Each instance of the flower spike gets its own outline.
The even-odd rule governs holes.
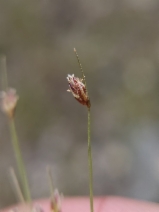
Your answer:
[[[67,78],[69,85],[69,89],[67,91],[72,93],[72,94],[77,101],[82,104],[87,106],[89,109],[91,105],[90,106],[90,102],[87,92],[86,87],[82,81],[84,80],[74,76],[74,74],[71,75],[68,75]]]

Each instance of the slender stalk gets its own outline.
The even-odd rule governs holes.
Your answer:
[[[92,159],[92,155],[91,144],[90,129],[90,122],[91,124],[90,115],[90,108],[88,108],[88,160],[89,176],[89,183],[90,199],[90,208],[91,212],[95,211],[94,210],[93,203],[93,172]]]
[[[10,119],[10,128],[12,140],[12,144],[13,146],[14,152],[16,159],[17,164],[19,173],[20,174],[20,178],[22,183],[24,195],[26,201],[30,202],[31,200],[29,188],[28,182],[26,174],[25,166],[24,165],[22,156],[19,143],[15,127],[14,119]]]
[[[93,199],[93,174],[92,157],[91,143],[90,128],[91,121],[90,116],[90,107],[91,103],[88,107],[87,105],[88,111],[88,162],[89,178],[89,184],[90,200],[90,211],[93,212],[94,212]],[[82,73],[84,84],[85,84],[86,92],[87,95],[89,100],[90,102],[90,100],[89,96],[86,82],[86,78],[83,70],[82,65],[79,58],[78,54],[75,48],[74,47],[74,51],[76,55],[76,56],[80,69]]]

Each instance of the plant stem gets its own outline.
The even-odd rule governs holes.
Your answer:
[[[24,196],[26,201],[30,202],[31,200],[29,188],[28,182],[26,174],[26,172],[22,156],[19,143],[15,127],[14,119],[12,119],[14,118],[10,119],[10,128],[12,140],[12,144],[13,146],[14,152],[16,159],[17,164],[19,173],[21,180],[23,188]]]
[[[90,130],[90,122],[91,124],[90,115],[90,105],[92,104],[89,104],[89,106],[87,106],[88,110],[88,161],[89,177],[89,184],[90,200],[90,211],[93,212],[94,212],[93,201],[93,174],[92,157],[91,145]],[[90,99],[89,96],[86,82],[86,78],[83,70],[82,65],[79,58],[78,54],[75,48],[74,47],[74,51],[80,68],[82,75],[83,79],[86,89],[86,93],[88,97],[90,103]]]
[[[92,156],[91,145],[90,130],[90,121],[91,123],[90,116],[90,107],[88,107],[88,160],[89,176],[89,183],[90,199],[90,211],[92,212],[94,211],[93,204],[93,173],[92,160]]]
[[[50,166],[47,166],[47,171],[48,177],[49,185],[51,197],[52,199],[54,195],[54,189],[53,182],[53,178],[51,168]]]
[[[25,201],[22,193],[21,190],[19,183],[16,176],[15,172],[13,168],[10,168],[10,171],[11,175],[15,188],[15,190],[20,202],[23,203],[25,203]]]
[[[9,122],[11,134],[12,142],[13,147],[17,165],[21,181],[23,187],[24,196],[26,201],[30,202],[31,200],[30,192],[27,179],[25,168],[22,156],[18,139],[15,127],[14,119],[11,117],[9,117]],[[6,57],[7,56],[3,55],[0,57],[1,63],[2,64],[0,64],[3,71],[3,75],[2,79],[3,89],[7,91],[8,87],[8,81],[7,70],[6,61]],[[21,189],[20,191],[20,187],[16,178],[16,176],[14,172],[14,170],[11,171],[13,179],[19,193],[19,197],[21,196],[21,200],[24,200],[23,195],[21,195],[20,196]]]

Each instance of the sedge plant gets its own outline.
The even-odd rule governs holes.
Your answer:
[[[51,212],[62,212],[62,205],[63,195],[59,193],[58,189],[54,189],[53,183],[53,179],[52,172],[50,166],[47,166],[47,170],[49,185],[51,195],[50,206]]]
[[[72,94],[77,101],[83,105],[87,106],[88,114],[88,161],[89,179],[89,184],[90,202],[90,212],[92,212],[94,211],[93,202],[93,176],[92,157],[91,143],[90,130],[90,122],[91,124],[90,115],[90,111],[91,105],[87,87],[85,75],[78,55],[76,50],[74,47],[75,56],[76,54],[77,59],[82,75],[82,79],[79,78],[74,76],[74,74],[72,75],[68,75],[67,78],[69,84],[69,88],[67,91],[72,93]]]
[[[6,66],[6,58],[4,55],[1,59],[3,72],[4,73],[3,82],[3,86],[4,92],[3,90],[0,94],[0,103],[1,109],[7,116],[8,117],[10,130],[12,143],[16,160],[18,170],[20,178],[22,185],[22,189],[24,193],[24,197],[25,201],[30,202],[31,200],[29,187],[27,177],[25,168],[22,155],[18,138],[16,130],[14,118],[15,116],[15,112],[17,104],[19,98],[17,94],[15,89],[11,88],[8,87],[8,82]]]

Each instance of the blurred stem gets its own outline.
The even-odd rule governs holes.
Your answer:
[[[90,115],[90,107],[88,107],[88,160],[89,176],[89,183],[90,199],[90,211],[92,212],[94,211],[93,204],[93,174],[92,159],[92,154],[91,145],[90,130],[90,122],[91,124]]]
[[[23,203],[25,203],[25,201],[21,190],[20,187],[19,183],[16,176],[15,172],[13,168],[10,168],[10,171],[13,182],[15,187],[16,193],[18,197],[20,202]]]
[[[53,179],[52,172],[50,166],[48,166],[47,169],[49,184],[51,196],[51,211],[54,212],[58,212],[58,207],[56,201],[54,203],[54,194]]]
[[[51,198],[53,198],[54,192],[53,179],[52,172],[51,171],[51,167],[49,166],[47,166],[47,171],[48,177],[49,185],[51,196]]]
[[[14,153],[15,155],[18,168],[18,169],[20,176],[23,188],[24,196],[26,201],[30,202],[31,200],[29,188],[28,182],[26,174],[26,172],[22,156],[19,143],[15,127],[14,119],[12,117],[10,120],[10,128],[12,140],[13,150],[14,148]]]

